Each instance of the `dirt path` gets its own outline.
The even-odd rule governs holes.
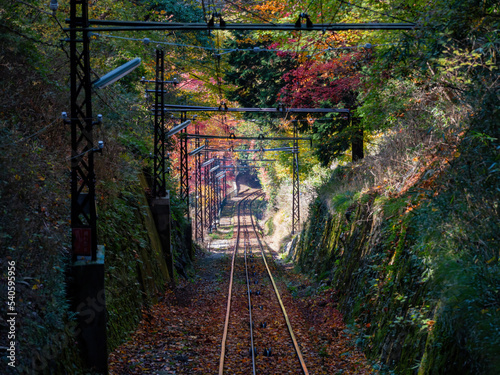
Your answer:
[[[110,354],[110,374],[218,374],[218,369],[222,335],[227,301],[228,277],[230,268],[232,241],[227,239],[228,228],[232,225],[232,220],[227,216],[221,220],[220,232],[214,235],[210,244],[211,251],[198,255],[195,265],[195,276],[190,280],[180,280],[176,287],[168,289],[162,302],[155,306],[145,315],[138,329],[133,335],[132,339]],[[354,349],[350,336],[346,333],[341,314],[335,309],[336,301],[334,290],[326,289],[320,292],[309,283],[291,270],[275,263],[273,272],[278,276],[277,284],[310,374],[374,374],[363,355]],[[246,374],[248,366],[242,366],[242,370],[232,368],[227,374]],[[225,209],[226,214],[230,215],[232,209]],[[294,374],[289,369],[282,374]],[[288,290],[292,289],[294,296]]]

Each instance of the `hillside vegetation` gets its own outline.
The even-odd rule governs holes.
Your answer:
[[[337,165],[328,181],[319,189],[317,198],[310,207],[310,216],[294,250],[293,257],[301,269],[338,291],[339,306],[358,335],[358,344],[384,369],[392,369],[399,374],[493,374],[498,372],[500,345],[499,185],[500,133],[498,63],[498,10],[483,3],[458,1],[440,5],[418,39],[403,38],[403,47],[381,56],[372,66],[369,91],[361,97],[365,100],[359,109],[364,125],[380,129],[372,133],[366,156],[361,162]]]

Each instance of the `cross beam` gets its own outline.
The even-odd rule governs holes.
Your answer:
[[[242,159],[236,159],[236,161],[243,162],[274,162],[279,161],[276,159],[250,159],[246,160]]]
[[[164,105],[163,109],[168,112],[208,112],[212,111],[221,112],[238,112],[261,113],[284,113],[282,114],[291,113],[350,113],[349,109],[327,108],[287,108],[283,107],[269,108],[258,108],[254,107],[240,108],[216,107],[181,105]]]
[[[235,162],[274,162],[278,160],[276,159],[240,159],[226,158],[222,158],[218,160],[221,160]]]
[[[231,30],[248,31],[252,30],[273,31],[334,31],[357,30],[412,30],[420,28],[416,23],[379,23],[375,22],[361,23],[341,23],[319,24],[313,24],[308,27],[304,23],[299,26],[293,23],[274,24],[266,23],[231,23],[215,24],[211,25],[207,23],[172,23],[141,21],[94,20],[90,20],[89,25],[98,27],[89,27],[84,29],[88,31],[108,32],[119,31],[145,31],[150,30],[195,31],[224,30]],[[72,28],[64,30],[69,32]]]
[[[294,149],[291,147],[279,147],[281,148],[261,149],[239,149],[235,150],[223,149],[207,149],[207,151],[214,152],[228,152],[228,151],[236,153],[237,152],[268,152],[285,151],[290,152]]]
[[[201,138],[202,139],[217,139],[240,140],[287,140],[291,141],[296,140],[306,141],[310,141],[313,139],[309,137],[306,138],[304,137],[292,138],[294,137],[271,137],[259,136],[255,137],[239,136],[225,136],[205,135],[187,134],[187,137],[191,139]]]

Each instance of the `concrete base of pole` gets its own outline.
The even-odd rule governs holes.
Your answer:
[[[157,198],[152,201],[152,210],[160,240],[162,245],[164,257],[166,262],[169,274],[172,281],[174,280],[174,264],[173,255],[171,247],[171,215],[169,194],[165,197]]]
[[[108,374],[108,368],[107,338],[106,329],[106,310],[104,277],[105,273],[104,264],[104,246],[98,246],[97,256],[97,260],[94,262],[83,260],[78,260],[74,262],[70,270],[70,279],[68,285],[68,296],[72,303],[72,310],[78,313],[77,318],[77,327],[75,333],[76,340],[81,351],[82,358],[89,371],[98,374]]]

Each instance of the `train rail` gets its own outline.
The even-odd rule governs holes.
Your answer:
[[[264,195],[261,190],[248,189],[237,204],[237,223],[231,265],[226,315],[222,340],[219,367],[219,374],[245,373],[258,374],[296,373],[309,374],[291,324],[266,258],[266,250],[258,233],[255,221],[251,212],[253,203]]]

